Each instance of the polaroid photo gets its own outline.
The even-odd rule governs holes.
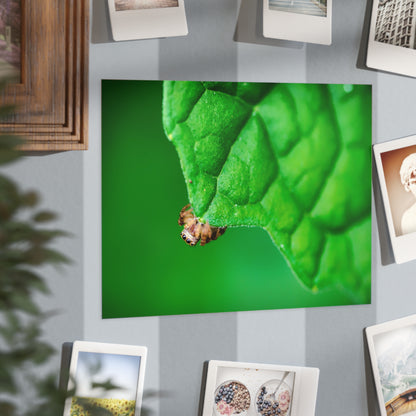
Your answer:
[[[416,412],[416,315],[412,315],[407,317],[376,325],[366,328],[366,334],[374,379],[380,411],[382,416],[413,414]]]
[[[386,217],[394,256],[396,263],[403,263],[412,260],[416,258],[416,135],[408,137],[374,145],[373,149]]]
[[[108,0],[109,11],[113,37],[115,41],[181,36],[187,35],[188,31],[184,4],[184,0]]]
[[[330,45],[332,41],[332,0],[263,0],[263,35],[268,38],[272,38],[292,41]]]
[[[83,412],[84,408],[93,407],[99,412],[100,408],[112,410],[114,414],[118,414],[122,411],[129,416],[140,416],[147,351],[146,347],[138,346],[77,341],[73,343],[69,372],[68,391],[74,390],[74,396],[67,398],[65,403],[64,416],[70,416],[78,414],[88,414]]]
[[[374,0],[373,5],[370,28],[366,63],[368,67],[409,76],[416,77],[416,15],[414,11],[416,5],[414,1],[402,0]]]
[[[319,369],[313,368],[221,361],[209,361],[205,389],[202,416],[230,416],[234,415],[245,416],[313,416],[315,412],[315,407],[318,387]]]

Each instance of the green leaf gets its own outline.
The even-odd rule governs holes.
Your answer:
[[[371,269],[371,85],[270,84],[258,83],[214,83],[175,81],[164,81],[163,120],[166,134],[177,150],[184,175],[190,202],[197,216],[215,226],[258,226],[267,230],[276,246],[286,258],[295,275],[313,292],[334,286],[350,295],[352,303],[369,302]]]
[[[32,217],[33,221],[38,222],[46,222],[51,221],[56,219],[57,217],[56,213],[55,213],[51,211],[42,211],[38,212]]]

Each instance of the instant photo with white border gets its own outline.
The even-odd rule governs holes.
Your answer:
[[[110,398],[114,400],[122,400],[132,403],[135,409],[134,416],[140,416],[147,352],[147,348],[142,346],[103,343],[80,341],[75,341],[73,345],[69,370],[68,391],[75,389],[74,398],[106,400]],[[65,402],[64,416],[70,416],[73,397],[68,397]],[[109,383],[120,388],[115,387],[107,391],[95,385],[94,383]]]
[[[411,17],[406,17],[406,7],[416,6],[413,4],[407,6],[405,0],[374,0],[373,4],[366,62],[367,67],[414,77],[416,77],[416,14]],[[403,24],[403,19],[409,19],[409,25]],[[402,10],[405,14],[402,16]]]
[[[268,38],[271,38],[301,42],[330,45],[332,41],[332,0],[327,0],[327,5],[320,5],[318,0],[263,0],[263,35]]]
[[[234,362],[211,360],[208,365],[203,406],[202,416],[222,416],[226,414],[232,415],[259,416],[258,409],[263,403],[276,413],[285,416],[314,416],[318,387],[319,369],[304,367]],[[231,387],[233,399],[226,401]],[[240,409],[232,406],[240,406]],[[246,402],[249,396],[249,403]]]
[[[184,2],[183,0],[108,0],[109,11],[113,37],[115,41],[181,36],[188,35],[188,30]]]
[[[386,217],[391,243],[395,260],[399,264],[412,260],[416,258],[416,135],[373,145],[373,149]]]
[[[416,356],[416,315],[409,316],[369,327],[365,329],[371,363],[381,416],[395,415],[395,412],[387,411],[386,408],[397,411],[397,414],[412,413],[416,410],[416,372],[414,372]]]

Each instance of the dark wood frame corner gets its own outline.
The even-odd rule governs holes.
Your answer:
[[[22,0],[22,51],[21,82],[17,84],[9,84],[0,98],[0,103],[14,105],[15,112],[0,123],[0,134],[10,132],[20,135],[27,141],[21,150],[41,151],[86,150],[88,145],[88,75],[89,29],[89,0]]]

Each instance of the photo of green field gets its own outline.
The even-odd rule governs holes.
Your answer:
[[[94,416],[98,414],[101,414],[100,411],[104,410],[115,416],[134,416],[136,400],[116,399],[109,398],[103,399],[95,398],[75,397],[72,400],[70,416]]]

